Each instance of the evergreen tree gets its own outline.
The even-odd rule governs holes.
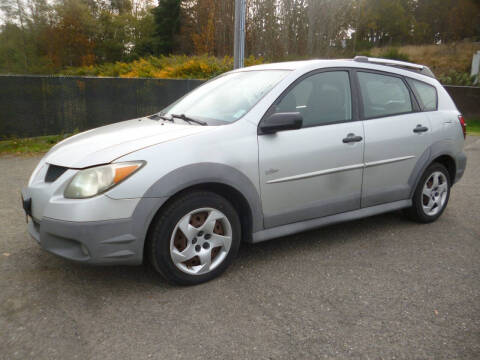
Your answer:
[[[153,16],[154,16],[155,30],[153,40],[153,47],[156,55],[167,55],[174,52],[176,36],[179,32],[180,26],[180,18],[181,0],[160,0],[158,6],[152,10]]]

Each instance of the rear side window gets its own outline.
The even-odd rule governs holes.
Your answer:
[[[347,121],[351,120],[352,116],[351,94],[349,76],[347,71],[333,71],[331,72],[323,72],[309,76],[298,83],[286,94],[274,108],[274,113],[283,112],[298,112],[302,114],[303,120],[303,127],[308,127]]]
[[[423,82],[411,79],[406,79],[410,85],[415,91],[421,103],[421,107],[423,111],[433,111],[437,110],[437,92],[434,86],[432,86]]]
[[[379,74],[362,72],[357,72],[362,98],[364,113],[364,117],[369,118],[380,117],[411,112],[412,108],[410,93],[403,80],[397,77]]]

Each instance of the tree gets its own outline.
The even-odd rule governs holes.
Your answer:
[[[233,54],[235,0],[0,0],[0,7],[4,23],[0,28],[0,71],[22,73],[52,73],[68,66],[90,65],[129,60],[151,55],[171,54],[208,54],[220,57]],[[467,38],[480,41],[480,0],[246,0],[246,56],[253,55],[275,60],[315,57],[350,57],[352,53],[373,47],[406,44],[430,44],[454,42]]]
[[[64,0],[55,8],[58,18],[58,22],[49,29],[49,42],[47,46],[48,56],[57,67],[61,68],[67,66],[81,66],[94,64],[96,60],[94,52],[95,47],[94,36],[96,28],[96,22],[86,2],[71,0]]]
[[[131,43],[126,45],[132,45],[132,49],[128,54],[128,58],[136,58],[148,55],[151,55],[155,53],[155,49],[154,45],[155,39],[155,24],[154,17],[148,5],[142,8],[135,8],[134,6],[132,25],[131,25],[132,33]]]
[[[356,30],[358,32],[356,41],[361,40],[363,44],[367,43],[373,46],[393,45],[410,42],[411,33],[410,30],[413,26],[413,17],[409,9],[405,0],[361,0],[358,5],[360,14],[358,26]]]
[[[214,0],[203,0],[198,2],[197,9],[196,9],[200,16],[197,18],[205,20],[199,23],[199,31],[197,31],[192,34],[192,39],[194,46],[195,52],[198,54],[205,54],[214,55],[215,45],[215,20],[216,4]]]
[[[160,0],[158,6],[152,10],[154,18],[155,30],[153,40],[154,52],[158,55],[172,53],[175,47],[175,36],[179,33],[180,25],[180,10],[181,0]]]
[[[20,0],[3,0],[0,6],[0,10],[4,12],[6,16],[8,22],[13,22],[17,21],[19,23],[21,31],[20,36],[23,47],[23,61],[25,70],[28,69],[28,65],[29,63],[28,58],[28,54],[26,36],[26,21],[25,4]]]

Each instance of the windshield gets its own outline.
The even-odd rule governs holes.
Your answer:
[[[212,121],[233,122],[237,120],[245,114],[287,74],[288,70],[258,70],[232,73],[221,76],[199,87],[168,107],[161,111],[161,115],[171,116],[180,114],[190,118],[206,121]]]

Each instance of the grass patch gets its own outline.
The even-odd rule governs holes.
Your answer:
[[[473,135],[480,135],[480,118],[466,118],[467,128],[467,133]]]
[[[423,64],[427,65],[433,71],[437,78],[448,77],[452,77],[464,76],[460,74],[468,73],[469,76],[473,54],[480,49],[480,44],[472,42],[459,42],[439,45],[410,45],[394,48],[396,52],[400,53],[406,56],[411,62]],[[383,53],[390,50],[383,48],[374,48],[370,50],[371,56],[381,57]]]
[[[0,154],[30,154],[43,153],[48,151],[55,144],[71,135],[69,134],[65,134],[61,135],[53,135],[36,137],[28,138],[17,138],[6,140],[0,141]]]

